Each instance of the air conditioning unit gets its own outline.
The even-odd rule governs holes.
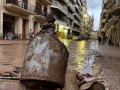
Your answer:
[[[24,8],[24,3],[20,1],[19,0],[18,5],[19,7]]]
[[[32,7],[31,10],[31,11],[35,13],[36,11],[36,7]]]

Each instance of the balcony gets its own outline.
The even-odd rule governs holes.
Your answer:
[[[68,10],[61,5],[58,1],[54,1],[53,4],[52,6],[51,4],[51,8],[55,10],[56,10],[57,13],[59,11],[66,15],[68,15]]]
[[[109,14],[105,14],[105,17],[108,18]]]
[[[76,0],[68,0],[74,4],[76,3]]]
[[[51,14],[45,11],[40,9],[36,9],[36,15],[34,15],[35,18],[42,21],[45,21],[47,15]]]
[[[76,20],[74,20],[74,22],[77,26],[81,27],[81,23]]]
[[[109,19],[108,22],[108,27],[114,24],[118,19],[118,17],[116,16],[111,16],[113,17]]]
[[[81,15],[82,16],[81,12],[78,5],[76,4],[74,5],[73,5],[79,12]]]
[[[68,17],[71,18],[73,20],[74,20],[74,16],[70,13],[69,12]]]
[[[102,19],[102,23],[107,21],[106,20],[106,19]]]
[[[80,0],[82,5],[84,4],[83,0]]]
[[[105,9],[107,9],[108,0],[104,0],[103,7]]]
[[[75,9],[71,2],[70,1],[68,6],[74,13],[75,11]]]
[[[112,5],[112,14],[115,15],[120,15],[120,0],[113,0]]]
[[[59,20],[56,20],[55,23],[56,24],[67,26],[69,24],[65,21]]]
[[[112,13],[111,12],[111,9],[109,9],[105,12],[108,14]]]
[[[42,4],[47,5],[52,5],[53,1],[54,0],[37,0],[40,1]]]
[[[104,4],[109,2],[108,1],[108,0],[104,0]]]
[[[60,3],[66,3],[68,5],[69,4],[69,0],[55,0],[53,1],[58,1]]]
[[[15,0],[16,1],[12,0],[5,0],[4,5],[4,7],[10,10],[12,10],[16,12],[16,13],[20,13],[28,15],[33,15],[37,13],[35,13],[36,11],[36,7],[33,5],[29,3],[26,3],[21,1]]]
[[[101,32],[105,32],[105,28],[101,28]]]
[[[104,13],[108,10],[106,9],[104,9],[103,12]]]
[[[69,4],[69,0],[64,0],[64,2],[68,5]]]
[[[112,3],[108,3],[108,9],[111,9]]]
[[[80,21],[82,21],[78,14],[76,13],[72,14],[77,17]]]
[[[73,27],[73,31],[75,31],[81,33],[82,32],[79,28],[75,27]]]

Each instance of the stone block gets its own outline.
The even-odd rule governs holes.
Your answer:
[[[78,90],[78,83],[76,78],[76,74],[75,70],[69,69],[68,68],[66,73],[65,80],[65,85],[63,89],[61,90]]]

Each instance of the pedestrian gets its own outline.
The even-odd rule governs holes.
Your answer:
[[[109,45],[111,45],[111,43],[112,37],[110,33],[109,40]]]
[[[34,33],[30,34],[32,35],[32,38],[34,38]]]
[[[101,36],[99,36],[99,43],[101,43]]]
[[[30,29],[29,34],[29,39],[33,38],[32,37],[32,33],[33,33],[32,29]]]
[[[103,34],[103,44],[105,44],[105,34]]]
[[[36,36],[39,35],[39,31],[38,33],[37,31]]]
[[[89,59],[88,57],[88,61],[89,63]]]

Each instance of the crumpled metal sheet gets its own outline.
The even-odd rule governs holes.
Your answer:
[[[64,44],[59,41],[55,36],[48,33],[41,33],[28,43],[27,49],[23,64],[21,74],[21,80],[37,80],[41,81],[41,85],[39,81],[39,86],[44,85],[43,84],[44,82],[42,81],[48,81],[52,83],[52,82],[58,84],[58,88],[60,86],[64,86],[65,82],[65,77],[67,66],[69,54]]]

